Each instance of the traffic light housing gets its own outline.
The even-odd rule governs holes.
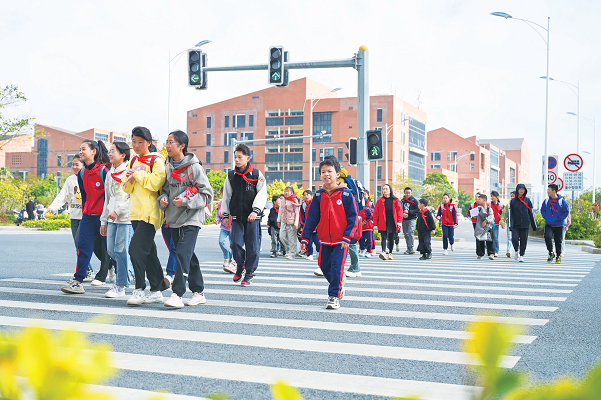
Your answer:
[[[349,138],[349,142],[345,143],[350,152],[346,154],[346,156],[350,166],[354,166],[357,165],[357,138]]]
[[[201,49],[189,49],[188,52],[188,85],[192,87],[203,87],[203,66],[202,62],[203,56]]]
[[[283,85],[285,81],[284,54],[283,46],[272,46],[269,50],[269,62],[268,66],[269,76],[269,84],[274,85]]]
[[[370,130],[366,132],[367,154],[368,160],[379,160],[383,158],[383,149],[382,130]]]

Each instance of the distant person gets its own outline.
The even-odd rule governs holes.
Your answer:
[[[511,233],[510,218],[511,208],[509,202],[505,207],[503,213],[501,217],[501,226],[503,229],[507,229],[506,235],[507,237],[507,243],[506,256],[511,259],[511,250],[512,246]],[[511,191],[511,197],[510,202],[516,195],[516,191]]]
[[[449,243],[451,251],[454,251],[454,231],[458,224],[456,206],[453,204],[449,194],[445,193],[442,198],[443,202],[439,208],[437,213],[437,217],[440,221],[443,234],[443,255],[448,255]]]
[[[271,239],[271,258],[277,258],[278,254],[279,240],[279,236],[280,230],[278,226],[278,217],[280,205],[280,196],[274,195],[272,198],[272,207],[269,214],[267,223],[268,231],[270,235]]]
[[[222,205],[223,199],[218,201],[217,213],[215,223],[220,225],[220,233],[218,241],[224,258],[223,267],[224,271],[230,273],[235,274],[236,270],[236,265],[232,255],[231,246],[231,218],[224,218],[221,207]],[[223,187],[221,191],[221,196],[223,196]]]
[[[301,222],[301,229],[303,229],[306,221],[306,217],[312,201],[313,195],[312,191],[306,189],[303,193],[303,203],[300,210]],[[314,260],[313,255],[313,244],[315,247],[315,252],[319,253],[320,249],[320,244],[317,232],[314,232],[311,236],[311,240],[308,242],[307,247],[306,259],[310,261]]]
[[[393,260],[392,252],[394,245],[394,236],[395,232],[401,229],[403,218],[401,203],[398,198],[394,196],[391,185],[385,184],[381,187],[382,197],[376,203],[374,211],[374,225],[381,234],[381,241],[382,251],[379,256],[383,260]]]
[[[407,248],[404,254],[414,254],[414,240],[416,221],[419,211],[418,200],[412,196],[412,190],[409,186],[404,189],[404,196],[401,200],[401,204],[403,212],[402,217],[402,228]]]
[[[477,192],[474,197],[475,202],[471,204],[468,209],[468,215],[470,218],[474,229],[475,229],[477,220],[477,216],[471,216],[471,210],[475,208],[478,208],[479,206],[478,197],[479,199],[480,194],[481,193]]]
[[[26,212],[28,216],[28,220],[34,220],[35,218],[35,204],[33,199],[29,199],[29,200],[26,205]]]
[[[549,184],[547,191],[548,197],[543,202],[540,209],[541,214],[545,220],[544,236],[546,245],[548,250],[548,257],[547,262],[550,263],[555,259],[558,264],[562,262],[561,258],[563,251],[563,240],[565,229],[570,212],[569,206],[563,197],[557,193],[559,188],[557,184]],[[553,237],[555,244],[555,253],[553,250]]]
[[[494,243],[493,232],[495,220],[494,212],[491,206],[487,204],[487,196],[484,194],[480,194],[477,200],[478,207],[473,209],[478,209],[477,221],[474,230],[474,235],[476,239],[476,248],[477,258],[480,259],[485,255],[485,251],[487,252],[489,259],[494,260]]]
[[[501,218],[503,211],[503,207],[501,203],[500,204],[499,193],[496,191],[491,191],[491,197],[490,206],[493,211],[495,219],[491,234],[493,238],[494,248],[494,257],[498,257],[499,249],[499,236],[500,232],[499,227]]]
[[[300,227],[300,216],[301,200],[294,192],[293,188],[289,186],[284,189],[284,200],[280,205],[280,210],[278,216],[278,226],[280,229],[280,237],[286,250],[286,259],[293,259],[297,253],[298,243],[297,232]]]
[[[365,208],[361,210],[360,214],[362,221],[362,236],[359,242],[360,248],[359,256],[370,257],[372,252],[375,248],[375,243],[373,229],[374,231],[374,224],[373,220],[375,208],[375,204],[371,200],[369,190],[364,189]]]
[[[416,226],[418,233],[418,251],[422,256],[418,259],[423,260],[432,259],[431,239],[431,235],[435,233],[436,225],[434,217],[428,207],[428,200],[424,198],[420,198],[418,206],[420,211],[416,222]]]
[[[523,184],[518,184],[516,188],[517,196],[510,201],[511,212],[510,219],[510,225],[512,229],[512,242],[516,253],[515,258],[520,262],[524,262],[524,257],[528,239],[530,225],[535,232],[537,228],[531,201],[527,196],[527,187]]]

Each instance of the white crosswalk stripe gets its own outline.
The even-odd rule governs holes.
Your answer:
[[[473,365],[476,359],[462,350],[461,341],[471,337],[464,330],[465,324],[483,318],[475,313],[495,311],[495,321],[530,326],[531,332],[514,338],[519,347],[532,345],[545,329],[554,314],[586,278],[600,257],[571,251],[560,266],[544,262],[541,249],[533,249],[524,264],[502,256],[494,260],[476,260],[472,250],[457,250],[448,257],[437,256],[431,262],[418,262],[417,257],[396,255],[394,260],[360,259],[363,277],[348,279],[342,308],[333,312],[325,309],[327,281],[312,274],[317,264],[299,258],[294,260],[262,258],[251,288],[243,288],[232,282],[232,276],[222,271],[221,262],[201,257],[207,304],[172,311],[157,303],[128,308],[126,298],[108,299],[103,296],[110,286],[94,287],[84,283],[86,294],[69,296],[57,290],[71,274],[63,269],[43,276],[2,275],[0,279],[0,327],[20,327],[39,325],[55,330],[73,329],[90,334],[94,340],[109,341],[115,348],[113,354],[116,365],[127,378],[116,386],[96,386],[97,390],[107,389],[120,399],[138,399],[148,395],[148,391],[120,386],[142,374],[149,376],[198,379],[198,383],[221,386],[233,392],[233,398],[260,398],[245,395],[244,385],[267,385],[281,379],[309,393],[309,398],[343,398],[346,393],[362,398],[420,395],[429,400],[465,400],[479,390],[452,377],[451,366]],[[502,360],[502,367],[512,368],[519,363],[520,355],[505,355]],[[216,232],[207,232],[199,240],[199,249],[206,243],[216,244]],[[85,322],[97,314],[112,315],[114,323]],[[171,400],[201,399],[186,392],[174,390]],[[424,372],[410,374],[411,365]],[[196,396],[206,396],[210,392],[200,390]],[[141,346],[151,346],[148,351],[141,351]]]

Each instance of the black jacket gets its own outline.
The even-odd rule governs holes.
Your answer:
[[[418,200],[411,196],[408,201],[404,196],[401,199],[401,204],[403,211],[404,212],[408,212],[408,217],[403,219],[407,220],[411,220],[416,219],[418,215],[420,212],[418,204]]]
[[[26,211],[30,220],[34,218],[34,213],[35,205],[32,199],[26,205]]]
[[[429,209],[422,215],[421,211],[419,211],[417,217],[416,226],[418,233],[427,233],[432,231],[436,229],[436,224],[433,216],[431,211]]]
[[[270,210],[268,218],[267,225],[272,229],[279,231],[278,224],[277,219],[278,221],[278,212],[274,206]]]
[[[520,188],[526,189],[524,196],[521,200],[517,196],[510,201],[510,228],[525,229],[531,227],[535,232],[537,228],[536,221],[532,209],[533,207],[530,199],[526,197],[527,193],[527,190],[523,184],[518,184],[516,188],[516,194]]]

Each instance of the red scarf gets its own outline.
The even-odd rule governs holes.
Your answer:
[[[112,173],[111,174],[112,179],[119,183],[122,183],[122,179],[117,177],[124,173],[126,171],[120,171],[122,172]]]
[[[410,198],[405,197],[405,199],[404,197],[405,201],[407,201],[413,204],[416,204],[414,201],[410,200]]]
[[[237,168],[236,167],[235,172],[237,175],[241,175],[246,182],[255,186],[258,184],[252,182],[258,182],[258,179],[251,179],[246,176],[247,174],[251,173],[254,169],[251,163],[249,162],[248,166],[245,172],[244,173],[238,172]]]
[[[557,204],[559,199],[558,197],[557,199],[553,200],[554,199],[550,199],[550,204],[554,212],[555,212],[559,211],[555,208],[554,204]]]
[[[288,197],[284,196],[285,200],[291,201],[293,205],[300,205],[300,199],[294,193],[292,196]]]
[[[427,208],[423,210],[420,210],[420,211],[422,218],[423,219],[426,226],[426,228],[430,229],[429,228],[427,220],[427,217],[426,219],[425,214],[428,210]]]
[[[520,202],[531,212],[533,211],[531,209],[523,199],[524,198],[517,196],[519,197],[517,197]]]
[[[171,170],[171,176],[175,179],[181,182],[185,181],[189,176],[190,175],[185,175],[183,178],[179,176],[182,173],[188,168],[188,166],[184,166],[184,167],[177,169]]]
[[[151,162],[154,156],[155,158],[156,156],[149,154],[148,155],[142,156],[138,156],[136,159],[137,161],[150,167],[151,166]]]

